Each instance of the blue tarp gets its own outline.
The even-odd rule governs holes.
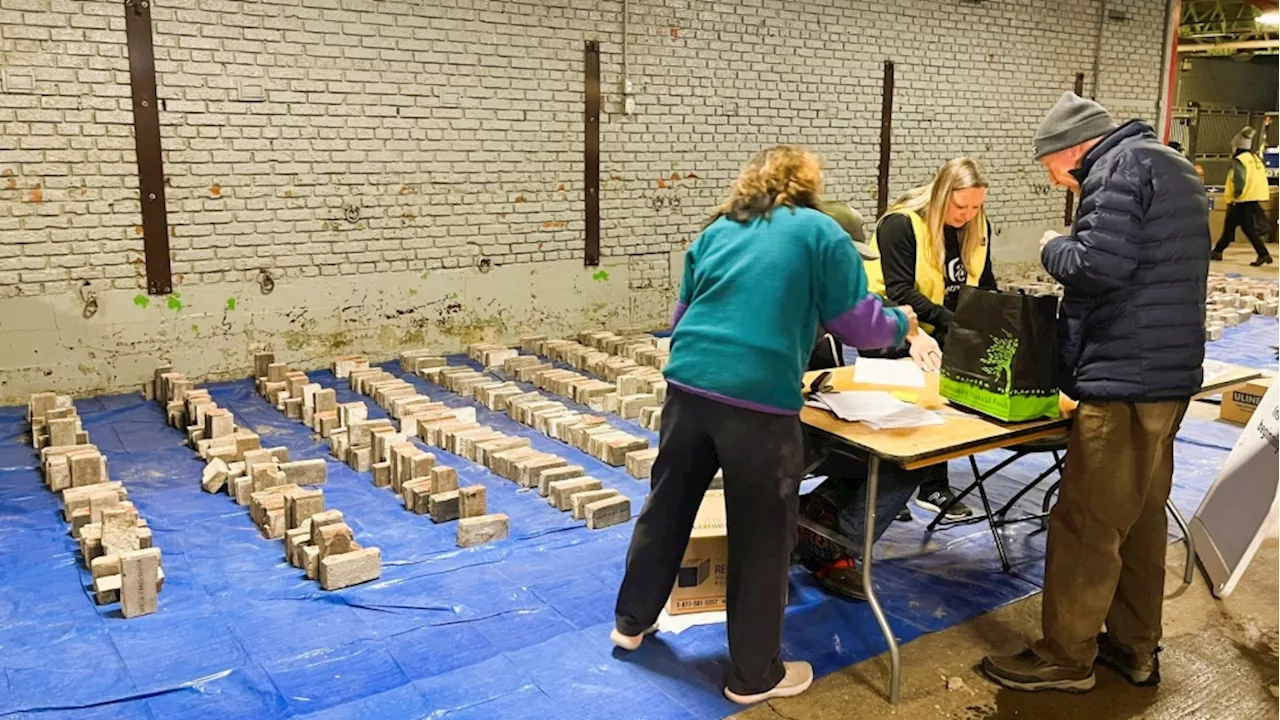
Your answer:
[[[40,483],[35,453],[26,442],[22,408],[0,408],[0,717],[150,718],[419,717],[478,718],[720,718],[737,710],[719,694],[727,652],[723,625],[652,637],[638,653],[615,657],[607,636],[632,524],[597,532],[476,465],[433,448],[442,463],[459,469],[461,482],[487,486],[490,510],[511,516],[510,540],[463,550],[455,547],[455,526],[406,512],[392,493],[328,457],[325,443],[257,398],[248,380],[208,385],[217,402],[262,436],[265,446],[288,446],[292,458],[328,458],[327,506],[343,510],[361,545],[381,547],[385,566],[380,581],[326,593],[283,561],[281,542],[262,539],[243,509],[226,497],[200,491],[201,461],[183,443],[183,433],[166,427],[160,408],[135,396],[102,397],[76,403],[93,442],[107,455],[112,479],[123,480],[164,554],[166,581],[158,614],[124,621],[116,605],[96,607],[55,496]],[[898,638],[907,642],[1039,591],[1044,535],[1033,523],[1010,527],[1006,534],[1016,570],[1003,574],[985,524],[922,535],[925,517],[918,510],[916,523],[896,523],[877,548],[877,586]],[[793,571],[783,655],[810,660],[820,676],[883,652],[883,643],[868,607],[828,597],[798,568]],[[1214,423],[1188,420],[1178,443],[1175,500],[1190,515],[1216,473],[1239,430]],[[647,484],[481,407],[478,420],[503,432],[527,435],[539,449],[558,453],[641,505]],[[1027,458],[988,484],[997,503],[1047,465]],[[339,401],[366,400],[374,417],[378,408],[324,371],[312,379],[338,389]],[[422,392],[458,406],[468,402],[415,378]],[[970,474],[966,461],[952,465],[953,484],[961,486]],[[1003,457],[990,452],[979,461],[986,467]],[[1039,506],[1034,492],[1025,507]]]

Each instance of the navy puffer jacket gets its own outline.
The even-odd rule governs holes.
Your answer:
[[[1191,164],[1183,156],[1159,143],[1149,125],[1133,120],[1108,135],[1085,156],[1074,174],[1081,184],[1079,205],[1071,235],[1050,241],[1041,252],[1043,265],[1065,288],[1058,323],[1060,385],[1065,393],[1080,400],[1154,401],[1189,398],[1199,390],[1203,379],[1205,298],[1211,248],[1206,193]]]

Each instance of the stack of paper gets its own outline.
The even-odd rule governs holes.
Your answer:
[[[939,414],[899,400],[887,392],[871,391],[846,391],[848,392],[820,393],[811,396],[808,405],[830,411],[840,419],[852,422],[860,422],[874,430],[902,428],[923,427],[943,424],[943,419]]]
[[[854,382],[866,385],[886,385],[921,388],[925,387],[925,375],[913,362],[905,360],[893,360],[864,357],[859,357],[854,367]]]

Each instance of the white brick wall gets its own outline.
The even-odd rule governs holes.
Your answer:
[[[631,256],[630,288],[675,290],[665,254],[690,242],[746,157],[765,144],[802,141],[826,157],[830,194],[873,212],[882,61],[896,61],[898,92],[894,118],[893,193],[926,179],[948,157],[967,153],[985,162],[994,183],[988,211],[998,224],[1058,223],[1063,201],[1029,157],[1030,136],[1044,110],[1092,64],[1099,9],[1095,0],[891,0],[794,3],[781,0],[631,0],[630,66],[637,111],[622,115],[619,0],[456,0],[409,2],[342,0],[154,0],[155,38],[173,267],[177,286],[253,280],[264,267],[280,279],[469,267],[486,257],[497,266],[582,257],[583,40],[601,40],[605,114],[602,120],[602,243],[604,256]],[[35,93],[0,93],[0,297],[67,292],[84,280],[119,289],[143,288],[142,247],[122,5],[119,1],[0,0],[0,54],[6,71],[34,75]],[[1164,0],[1112,0],[1131,20],[1104,25],[1099,97],[1120,116],[1154,117],[1160,78]]]

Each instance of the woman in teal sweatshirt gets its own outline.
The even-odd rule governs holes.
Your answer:
[[[664,372],[669,384],[650,492],[636,524],[617,601],[614,644],[633,651],[653,627],[674,583],[699,505],[716,471],[723,469],[728,532],[727,605],[730,660],[724,695],[742,704],[800,694],[814,677],[807,662],[782,662],[780,652],[789,560],[795,542],[799,487],[803,471],[803,447],[800,421],[802,377],[819,322],[845,344],[860,348],[894,347],[917,332],[914,314],[907,308],[885,308],[879,297],[868,292],[866,274],[847,233],[831,217],[817,210],[823,175],[818,157],[800,146],[776,146],[757,154],[737,178],[726,200],[686,254],[682,287],[674,316],[670,361]]]

